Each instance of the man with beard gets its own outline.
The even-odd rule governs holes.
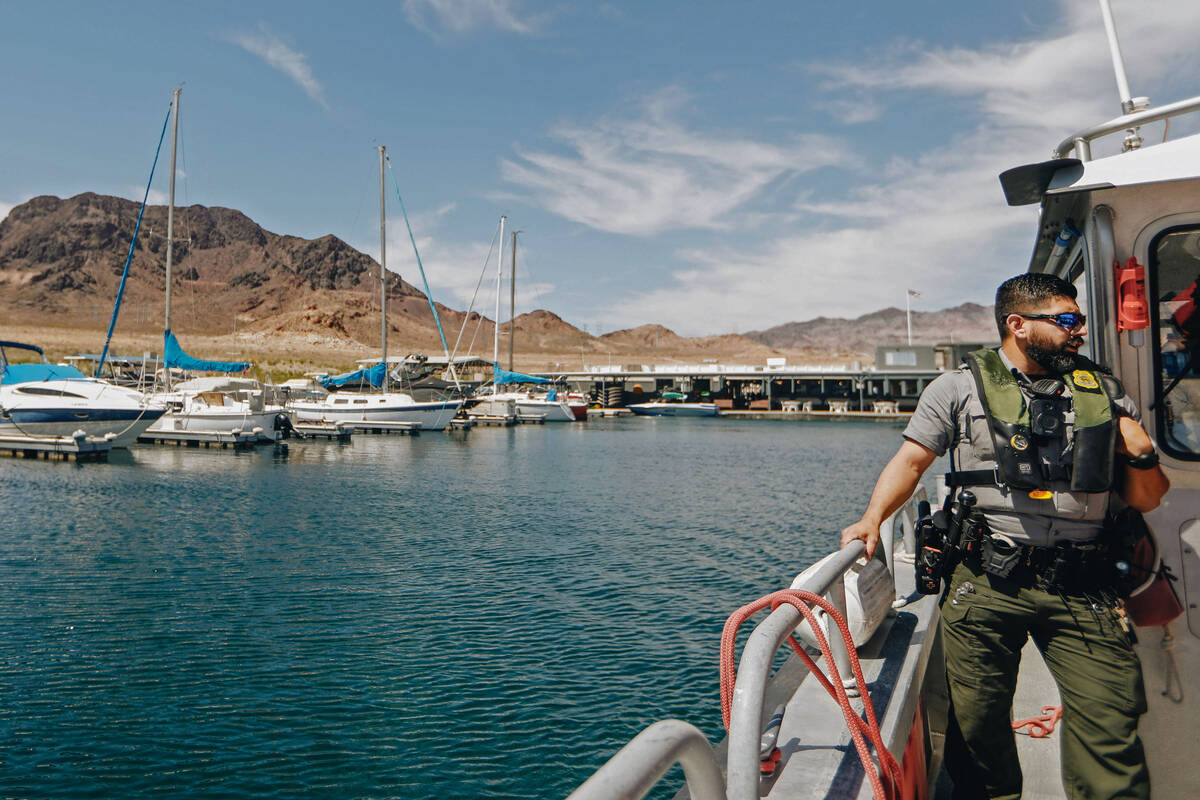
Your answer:
[[[863,518],[842,531],[842,544],[861,539],[870,557],[879,543],[881,523],[906,502],[935,458],[950,452],[950,493],[961,500],[969,490],[977,500],[963,533],[941,601],[943,638],[951,710],[945,761],[958,798],[1019,798],[1023,782],[1010,718],[1021,650],[1031,636],[1058,684],[1063,704],[1061,748],[1064,786],[1069,797],[1149,798],[1149,778],[1136,723],[1146,708],[1139,661],[1114,587],[1115,563],[1101,541],[1112,495],[1141,512],[1155,508],[1168,487],[1152,442],[1138,421],[1138,411],[1117,380],[1077,353],[1088,331],[1071,283],[1047,274],[1024,274],[1004,282],[996,292],[995,313],[1002,346],[971,353],[963,367],[939,377],[925,389],[898,451],[880,475]]]

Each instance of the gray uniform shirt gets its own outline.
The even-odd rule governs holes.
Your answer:
[[[1015,541],[1042,547],[1065,542],[1087,541],[1099,535],[1108,504],[1108,494],[1071,493],[1058,486],[1053,501],[1030,499],[1026,491],[970,487],[980,499],[978,509],[983,512],[992,533],[1007,535]],[[991,432],[971,373],[964,368],[938,376],[922,393],[917,408],[904,432],[904,437],[931,450],[940,456],[956,446],[955,469],[973,469],[974,465],[964,463],[965,457],[991,461],[994,454]],[[1126,395],[1115,402],[1117,412],[1141,420],[1137,408]],[[1000,358],[1024,388],[1031,379],[1016,369],[1001,349]],[[1070,418],[1063,435],[1070,436]]]

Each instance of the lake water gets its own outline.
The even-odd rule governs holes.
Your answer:
[[[901,441],[896,425],[633,418],[407,437],[356,436],[353,443],[302,442],[246,453],[142,447],[87,465],[0,458],[0,797],[524,798],[565,796],[648,723],[679,716],[719,740],[718,649],[722,622],[737,607],[788,582],[801,567],[836,546],[836,532],[864,508],[874,477]]]

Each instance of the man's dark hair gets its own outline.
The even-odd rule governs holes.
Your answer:
[[[1077,299],[1077,290],[1072,284],[1056,276],[1042,273],[1026,273],[1007,280],[999,286],[996,295],[994,308],[999,334],[1002,342],[1008,334],[1006,319],[1013,313],[1033,313],[1045,304],[1056,298]]]

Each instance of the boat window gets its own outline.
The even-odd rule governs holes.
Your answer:
[[[334,404],[348,404],[348,401],[346,399],[342,398],[343,399],[334,399]]]
[[[1200,226],[1169,228],[1153,238],[1150,247],[1150,270],[1148,292],[1151,298],[1155,343],[1155,373],[1157,377],[1155,412],[1159,443],[1164,451],[1180,459],[1200,460],[1200,314],[1197,309],[1200,304]]]
[[[369,400],[365,399],[355,399],[353,404],[367,404]]]
[[[18,387],[16,391],[23,394],[74,398],[85,399],[84,396],[62,390],[28,386]]]

